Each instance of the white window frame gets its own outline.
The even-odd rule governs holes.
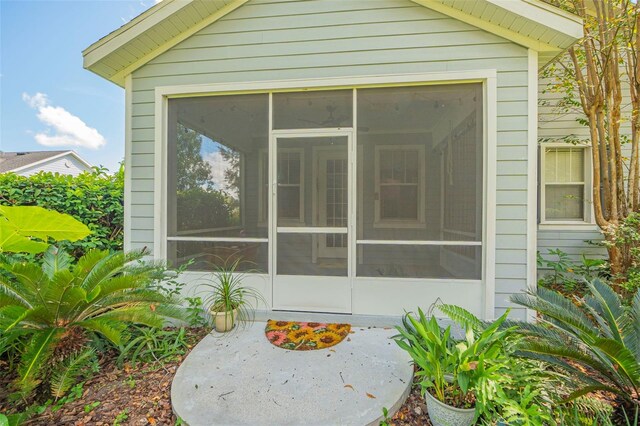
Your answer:
[[[351,87],[357,90],[362,88],[388,86],[460,84],[465,83],[481,83],[483,87],[483,143],[485,147],[483,184],[484,188],[483,209],[483,274],[480,280],[405,279],[355,278],[351,281],[353,292],[364,298],[354,308],[354,313],[375,307],[378,315],[396,309],[389,303],[388,295],[397,293],[397,285],[403,285],[403,291],[411,291],[412,296],[435,302],[441,296],[453,294],[462,295],[467,298],[459,303],[478,311],[478,315],[488,320],[495,317],[496,240],[497,174],[497,112],[497,69],[477,69],[473,70],[382,75],[373,75],[308,79],[275,80],[234,83],[189,84],[155,87],[154,165],[153,258],[161,260],[167,259],[166,217],[164,213],[167,201],[166,192],[167,184],[165,171],[167,163],[166,149],[168,113],[168,102],[170,98],[255,93],[269,93],[270,98],[274,92],[292,90],[318,90]],[[267,300],[267,309],[271,307],[274,265],[273,246],[269,244],[269,273],[264,275],[268,280],[264,289]],[[269,238],[253,239],[258,242],[268,242],[274,237],[274,218],[270,217]],[[441,241],[426,241],[422,244],[442,244]],[[357,115],[352,126],[357,129]],[[251,239],[234,239],[248,243]],[[387,287],[386,282],[392,282],[395,286]],[[274,132],[270,123],[270,132],[273,138]]]
[[[425,224],[425,200],[426,178],[425,146],[421,144],[405,144],[403,145],[375,145],[375,151],[374,170],[375,176],[374,180],[375,184],[374,209],[375,214],[373,228],[423,228]],[[418,151],[419,155],[419,167],[417,187],[418,202],[417,205],[417,219],[381,219],[381,203],[380,197],[382,184],[380,177],[381,169],[380,152],[385,150],[408,151]]]
[[[262,148],[259,152],[259,180],[258,182],[260,190],[258,196],[259,196],[258,217],[258,226],[265,227],[268,225],[268,217],[269,207],[266,212],[264,209],[265,198],[270,199],[268,184],[264,182],[263,178],[264,168],[268,168],[269,153]],[[299,215],[298,219],[284,219],[280,220],[280,224],[294,226],[305,222],[304,186],[305,170],[305,157],[303,148],[279,148],[277,153],[290,153],[294,152],[300,154],[300,167],[299,188],[300,198]],[[262,190],[264,186],[267,186],[267,193]]]
[[[584,144],[552,143],[542,143],[540,149],[540,228],[551,229],[565,229],[591,227],[595,226],[593,209],[592,196],[592,172],[591,149],[589,145]],[[548,184],[546,181],[546,149],[564,148],[579,149],[583,151],[584,161],[584,167],[583,218],[572,220],[547,220],[546,215],[546,187]]]

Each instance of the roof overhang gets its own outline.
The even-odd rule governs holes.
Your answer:
[[[29,169],[37,166],[42,165],[57,159],[68,156],[72,156],[79,162],[89,169],[91,169],[93,166],[86,161],[81,157],[73,150],[68,150],[52,156],[27,164],[5,171],[6,174],[8,172],[15,173]]]
[[[250,0],[163,0],[120,28],[83,50],[85,68],[123,87],[125,77],[171,48],[244,4]],[[538,0],[411,0],[414,2],[509,40],[538,52],[539,67],[546,65],[582,37],[582,22],[580,18]]]

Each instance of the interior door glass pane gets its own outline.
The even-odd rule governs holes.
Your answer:
[[[338,91],[311,91],[287,93],[274,93],[273,98],[273,129],[299,129],[322,128],[337,128],[352,127],[353,123],[353,94],[352,90],[342,90]]]
[[[548,220],[582,220],[584,217],[584,185],[546,185],[545,190],[545,218]]]
[[[346,219],[348,212],[348,166],[347,138],[343,136],[329,137],[277,138],[277,165],[278,185],[277,189],[278,207],[277,226],[305,226],[309,227],[346,226]]]
[[[347,261],[346,250],[341,251],[345,254],[343,256],[339,250],[333,250],[332,257],[322,255],[322,245],[331,247],[336,244],[341,244],[341,238],[335,234],[308,234],[298,233],[292,234],[278,233],[277,240],[277,275],[334,276],[347,276]],[[324,240],[329,237],[329,242]]]
[[[482,84],[467,84],[357,89],[357,122],[358,142],[357,159],[359,195],[357,208],[358,240],[371,240],[482,241],[483,227],[483,160],[484,156],[483,103]]]
[[[261,224],[266,220],[265,204],[266,189],[259,171],[266,172],[260,163],[268,149],[268,95],[261,94],[169,99],[167,139],[167,235],[171,237],[267,237],[267,228]]]
[[[380,245],[360,244],[358,248],[357,276],[370,277],[417,278],[456,279],[481,279],[482,250],[480,246],[461,246],[399,245]]]

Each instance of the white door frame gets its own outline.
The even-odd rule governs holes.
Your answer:
[[[271,262],[272,298],[274,310],[288,310],[351,313],[352,286],[355,270],[352,255],[356,244],[355,225],[356,194],[353,190],[355,186],[355,145],[352,128],[328,128],[319,129],[271,130],[269,144],[269,175],[271,183],[270,220]],[[278,226],[277,173],[277,160],[278,140],[285,139],[324,138],[323,137],[347,137],[348,181],[349,195],[348,200],[347,227],[333,227],[319,226],[313,221],[314,226],[306,227],[288,227]],[[348,236],[347,277],[323,276],[281,275],[277,270],[277,242],[279,233],[304,233],[309,234],[346,233]],[[295,293],[304,294],[306,302],[302,304],[296,300]]]

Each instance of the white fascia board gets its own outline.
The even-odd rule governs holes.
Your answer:
[[[447,5],[443,4],[441,0],[412,0],[413,2],[429,8],[463,22],[499,36],[528,48],[541,52],[554,52],[561,53],[567,46],[554,46],[524,35]],[[506,10],[549,29],[560,32],[577,40],[582,36],[582,29],[581,22],[578,17],[578,22],[572,17],[570,19],[559,14],[553,13],[545,8],[541,8],[533,5],[530,0],[482,0],[477,0],[483,1]],[[552,27],[547,24],[547,20],[563,23],[558,27]],[[569,33],[565,28],[570,28]]]
[[[113,32],[94,43],[83,51],[83,66],[87,69],[111,53],[115,51],[180,10],[195,0],[163,0],[126,24]]]
[[[489,3],[519,15],[527,19],[576,39],[582,38],[583,34],[582,18],[564,11],[556,7],[549,5],[537,0],[484,0]]]

